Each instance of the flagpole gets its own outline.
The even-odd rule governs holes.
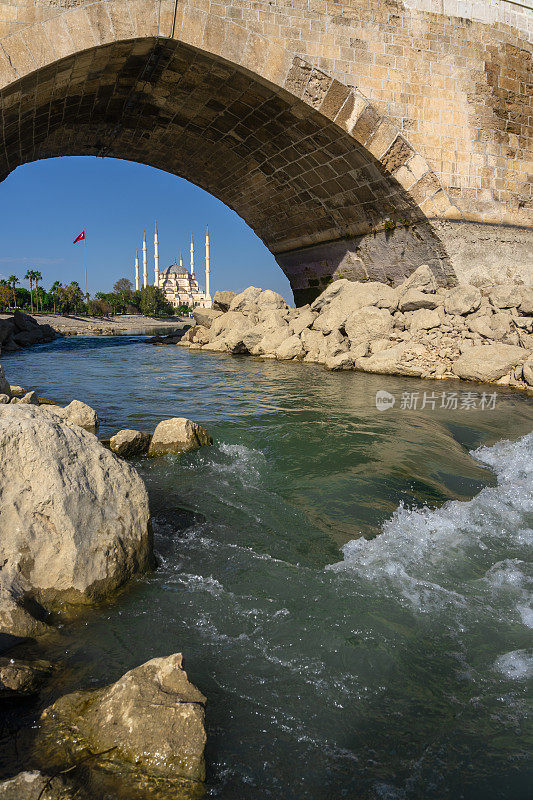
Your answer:
[[[85,292],[86,298],[85,298],[87,301],[87,262],[86,241],[86,236],[84,236],[84,245],[85,265]]]

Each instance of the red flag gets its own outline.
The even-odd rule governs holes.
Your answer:
[[[82,233],[77,236],[73,243],[77,243],[77,242],[82,240],[85,239],[85,230],[83,230]]]

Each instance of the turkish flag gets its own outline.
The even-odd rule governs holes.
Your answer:
[[[77,242],[82,240],[85,239],[85,230],[83,230],[82,233],[77,236],[73,243],[77,243]]]

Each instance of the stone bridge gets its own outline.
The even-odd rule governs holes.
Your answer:
[[[397,283],[421,263],[429,263],[443,284],[473,280],[532,280],[533,66],[533,0],[165,0],[0,0],[1,180],[20,164],[43,158],[68,155],[112,156],[140,162],[177,174],[204,188],[237,212],[266,244],[291,282],[297,303],[306,302],[337,276]]]

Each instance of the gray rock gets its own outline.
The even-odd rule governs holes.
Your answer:
[[[150,434],[131,429],[122,429],[110,438],[110,447],[111,451],[122,457],[135,457],[147,453],[150,444],[151,438]]]
[[[12,319],[0,319],[0,346],[7,340],[12,338],[16,330],[14,323]]]
[[[193,312],[193,316],[195,320],[196,325],[200,325],[206,328],[211,328],[213,321],[221,316],[223,312],[220,310],[212,308],[208,309],[197,308]]]
[[[446,295],[444,302],[444,308],[447,314],[454,315],[465,315],[474,312],[480,307],[482,298],[481,293],[478,288],[470,285],[461,285],[451,289]]]
[[[12,394],[10,385],[5,377],[3,368],[0,363],[0,393],[7,395],[11,397]]]
[[[415,311],[421,309],[434,309],[438,306],[438,302],[436,296],[425,293],[419,290],[420,289],[411,288],[401,295],[399,302],[398,307],[401,312]]]
[[[256,304],[260,310],[271,309],[288,310],[289,306],[281,295],[271,290],[265,290],[260,292],[256,299]]]
[[[18,399],[21,404],[39,405],[39,402],[37,394],[35,391],[31,391],[27,393],[22,397]]]
[[[493,382],[501,378],[527,359],[527,353],[522,348],[511,345],[497,343],[497,344],[473,346],[463,353],[453,365],[452,369],[455,374],[464,379],[482,382]]]
[[[198,791],[198,783],[205,780],[204,748],[206,739],[204,727],[204,709],[206,698],[190,683],[182,665],[181,653],[153,659],[123,675],[116,683],[101,689],[73,693],[60,698],[41,714],[41,741],[51,747],[56,761],[69,765],[81,747],[95,753],[107,751],[106,762],[118,770],[125,788],[130,780],[163,779],[176,783],[167,788],[169,797],[189,798],[191,789]]]
[[[56,405],[47,406],[47,410],[68,421],[75,424],[84,429],[90,432],[94,432],[99,424],[97,412],[84,402],[78,400],[74,400],[63,408]]]
[[[171,418],[162,421],[158,424],[152,437],[149,449],[149,455],[161,455],[167,453],[178,453],[191,451],[207,445],[212,445],[212,439],[206,429],[191,420],[184,418]]]
[[[259,287],[249,287],[241,293],[236,295],[231,302],[229,310],[231,312],[241,312],[250,313],[257,310],[257,300],[262,291]]]
[[[15,310],[13,316],[13,320],[15,327],[18,331],[26,331],[28,332],[34,330],[35,328],[39,328],[39,324],[36,319],[27,314],[24,313],[19,310]]]
[[[6,394],[0,394],[0,404],[6,404],[10,403],[11,398]]]
[[[533,316],[533,287],[522,287],[520,294],[520,304],[519,309],[520,313],[526,316]]]
[[[409,314],[409,318],[406,322],[412,331],[427,330],[439,327],[441,323],[441,319],[437,310],[421,309]]]
[[[398,288],[398,290],[400,297],[406,292],[411,289],[416,289],[428,293],[435,293],[438,287],[438,283],[431,269],[428,265],[420,265]]]
[[[72,788],[61,776],[51,777],[38,771],[25,771],[6,781],[0,782],[0,800],[82,800],[86,795],[82,795],[79,789]]]
[[[490,303],[497,309],[517,307],[522,302],[521,291],[521,287],[516,285],[506,285],[498,286],[492,289],[489,294]]]
[[[364,341],[370,341],[375,339],[388,337],[392,331],[394,326],[394,321],[392,316],[387,309],[379,309],[373,306],[369,306],[360,309],[352,313],[347,320],[344,326],[347,335],[352,345]]]
[[[3,566],[0,575],[0,584],[5,595],[14,597],[8,612],[1,615],[4,630],[10,618],[24,626],[29,621],[18,613],[21,606],[19,598],[35,598],[46,608],[54,608],[59,602],[84,603],[104,599],[136,574],[143,572],[153,565],[151,525],[147,494],[143,482],[134,470],[103,447],[95,437],[73,424],[62,420],[45,408],[12,404],[0,407],[0,456],[3,467],[0,473],[0,562]]]
[[[20,386],[10,386],[10,392],[11,396],[16,397],[22,397],[25,393],[26,395],[26,390],[24,387]]]
[[[523,366],[522,375],[523,379],[529,386],[533,386],[533,357],[530,356],[527,361],[524,362]]]
[[[217,310],[222,312],[226,312],[229,310],[231,303],[236,296],[235,292],[227,290],[217,290],[213,298],[213,302],[212,306],[213,310]]]
[[[13,696],[29,695],[37,693],[44,684],[52,671],[52,663],[42,660],[28,661],[6,657],[0,657],[0,696],[8,697]]]
[[[296,335],[292,335],[283,342],[278,348],[275,353],[277,359],[284,360],[300,359],[306,354],[300,337]]]

